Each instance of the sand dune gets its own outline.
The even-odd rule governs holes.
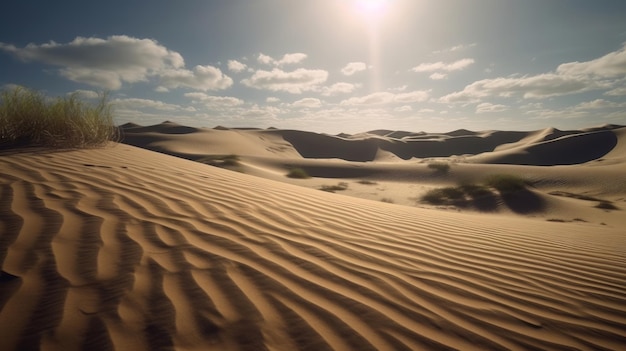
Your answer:
[[[393,205],[331,194],[233,172],[125,145],[96,150],[5,153],[0,157],[0,268],[0,338],[3,350],[393,350],[432,350],[623,349],[626,345],[626,239],[622,228],[590,223],[550,223],[542,219],[484,214],[458,213]]]
[[[624,127],[609,125],[588,130],[562,131],[552,128],[531,132],[497,131],[476,132],[461,130],[440,134],[414,133],[399,131],[379,130],[361,134],[336,136],[296,130],[244,130],[192,128],[165,122],[158,125],[143,127],[131,124],[123,126],[124,142],[131,145],[190,158],[199,152],[203,154],[236,153],[244,156],[299,157],[317,159],[342,159],[348,161],[365,162],[379,160],[381,152],[394,155],[399,160],[409,160],[413,158],[426,158],[460,156],[471,156],[467,161],[479,163],[522,164],[527,165],[564,165],[585,163],[602,157],[610,152],[617,144],[618,134],[623,133]]]

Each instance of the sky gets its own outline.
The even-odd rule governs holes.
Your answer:
[[[620,0],[179,0],[114,0],[92,4],[82,1],[4,0],[0,17],[0,87],[7,90],[17,85],[37,90],[54,97],[75,93],[88,102],[106,91],[114,108],[117,123],[157,124],[167,120],[195,127],[245,127],[295,129],[329,133],[355,133],[378,129],[445,132],[463,128],[473,130],[533,130],[547,128],[576,129],[607,124],[626,125],[626,1]]]

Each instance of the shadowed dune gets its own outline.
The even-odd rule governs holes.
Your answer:
[[[456,213],[391,205],[335,195],[231,172],[125,145],[110,148],[52,153],[26,152],[0,156],[0,303],[0,338],[3,350],[162,350],[423,350],[622,349],[626,344],[626,290],[626,238],[621,228],[548,222],[518,217]]]
[[[459,156],[466,157],[468,162],[502,164],[518,164],[543,166],[580,164],[598,159],[609,153],[617,144],[619,132],[625,127],[609,125],[586,130],[572,131],[562,131],[552,128],[531,132],[492,131],[476,132],[461,130],[440,134],[413,133],[387,130],[378,130],[362,134],[337,136],[294,130],[284,130],[230,129],[221,127],[210,129],[184,127],[170,122],[165,122],[159,125],[144,127],[129,125],[121,126],[125,143],[194,160],[198,155],[198,150],[204,147],[202,154],[234,153],[246,156],[275,156],[279,150],[283,157],[299,157],[315,159],[340,159],[356,162],[369,162],[378,160],[381,152],[386,152],[402,160]],[[172,140],[176,142],[175,147],[167,143]],[[190,144],[185,149],[180,146],[186,143]],[[176,139],[172,139],[173,134],[179,135]]]

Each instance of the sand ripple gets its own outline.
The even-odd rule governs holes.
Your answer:
[[[531,219],[459,214],[403,207],[338,196],[254,178],[126,146],[107,149],[44,154],[26,153],[0,157],[0,339],[5,350],[163,350],[392,350],[449,349],[470,350],[583,349],[623,349],[626,345],[626,238],[620,232],[599,226],[551,223]]]

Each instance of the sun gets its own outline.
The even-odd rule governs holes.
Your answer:
[[[354,0],[354,5],[356,10],[362,15],[369,19],[376,19],[382,17],[388,9],[391,0]]]

